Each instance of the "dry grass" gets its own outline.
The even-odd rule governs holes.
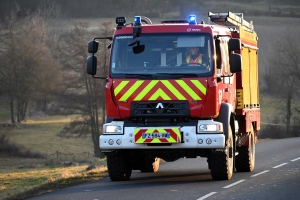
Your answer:
[[[8,199],[6,200],[15,199],[22,199],[63,188],[73,185],[85,182],[99,179],[107,175],[107,168],[103,165],[91,170],[87,171],[87,164],[82,166],[63,167],[55,168],[36,168],[32,169],[28,168],[22,169],[10,169],[0,170],[0,199]],[[104,165],[106,161],[102,161]]]
[[[48,155],[46,159],[29,158],[9,157],[6,155],[0,155],[0,199],[22,199],[59,189],[76,184],[88,181],[96,180],[107,175],[106,160],[100,160],[92,156],[93,152],[93,145],[90,136],[83,138],[63,138],[56,136],[67,122],[71,121],[72,116],[67,117],[63,116],[52,116],[44,119],[30,120],[24,123],[19,123],[16,127],[8,129],[0,129],[0,134],[6,134],[11,144],[21,145],[26,149]],[[60,156],[57,160],[57,151],[64,155],[72,155],[70,156]],[[87,171],[88,166],[96,166],[95,169]],[[82,163],[79,167],[78,163]]]
[[[66,154],[81,154],[88,151],[91,156],[93,153],[93,146],[90,135],[83,138],[63,138],[56,136],[62,129],[66,123],[70,122],[71,118],[64,118],[56,116],[56,117],[47,118],[42,120],[30,120],[25,123],[18,124],[18,128],[13,129],[7,134],[11,141],[18,143],[33,151],[37,151],[50,156],[57,156],[57,151]]]

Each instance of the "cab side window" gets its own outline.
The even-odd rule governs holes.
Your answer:
[[[222,67],[222,59],[221,52],[220,41],[221,40],[217,39],[215,41],[215,47],[216,53],[215,51],[216,55],[216,64],[218,70],[219,68],[219,71]]]
[[[228,75],[230,74],[229,61],[229,57],[228,44],[228,40],[224,38],[224,40],[221,40],[221,45],[220,43],[222,58],[224,70],[224,74]]]

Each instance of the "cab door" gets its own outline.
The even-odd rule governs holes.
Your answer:
[[[220,37],[215,40],[216,49],[217,61],[217,65],[218,75],[221,77],[222,81],[218,84],[219,96],[220,100],[221,98],[221,102],[225,102],[229,103],[234,106],[235,102],[236,94],[235,96],[236,91],[236,87],[235,86],[236,82],[235,79],[235,75],[230,72],[229,57],[229,53],[228,42],[230,38],[228,37]]]

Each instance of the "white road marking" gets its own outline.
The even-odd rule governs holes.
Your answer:
[[[238,181],[229,185],[228,185],[222,188],[229,188],[242,182],[246,180],[241,180],[239,181]]]
[[[262,174],[269,172],[269,170],[264,170],[266,171],[263,171],[259,173],[253,175],[250,177],[255,177]]]
[[[218,192],[212,192],[208,194],[204,196],[203,196],[196,200],[203,200],[217,193]]]
[[[295,161],[299,160],[300,158],[300,157],[297,158],[292,160],[290,160],[294,162]]]
[[[282,164],[272,167],[274,168],[278,168],[284,165],[289,164],[287,163],[282,163]]]

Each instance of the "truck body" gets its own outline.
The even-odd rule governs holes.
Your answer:
[[[207,157],[210,171],[213,179],[218,180],[229,180],[232,176],[234,169],[241,172],[251,172],[255,165],[255,144],[257,135],[260,128],[260,114],[258,72],[258,51],[257,42],[258,38],[252,24],[244,20],[241,13],[229,13],[209,13],[209,20],[215,24],[196,23],[196,16],[192,15],[188,20],[168,20],[153,24],[149,18],[136,16],[133,23],[126,24],[126,17],[116,17],[117,26],[112,37],[97,37],[88,43],[88,51],[94,54],[87,59],[87,73],[96,77],[98,40],[103,39],[111,40],[111,55],[106,87],[106,113],[107,117],[103,126],[103,132],[99,139],[100,147],[107,158],[109,176],[112,181],[129,180],[132,170],[139,170],[143,172],[156,172],[159,168],[160,159],[169,162],[175,161],[180,158],[188,158]],[[202,55],[202,63],[186,63],[188,48],[197,47]]]

